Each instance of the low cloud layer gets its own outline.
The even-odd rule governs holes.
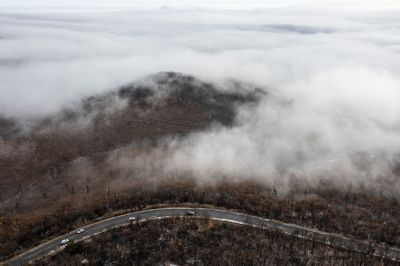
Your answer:
[[[144,11],[84,12],[14,12],[0,13],[0,111],[2,115],[23,118],[51,114],[81,98],[112,89],[146,75],[162,71],[175,71],[190,74],[222,86],[227,79],[252,83],[268,92],[256,107],[242,107],[237,118],[238,126],[233,128],[215,128],[203,133],[194,134],[182,141],[172,142],[168,146],[174,151],[165,167],[193,172],[199,176],[245,176],[272,181],[278,176],[287,174],[291,166],[310,164],[333,168],[332,162],[339,160],[342,164],[329,171],[349,183],[355,180],[380,183],[380,176],[389,175],[392,158],[387,158],[398,152],[400,144],[399,126],[400,116],[400,9],[356,10],[285,8],[244,10],[179,10],[164,8]],[[367,154],[370,158],[385,157],[385,163],[362,171],[354,165],[354,155],[360,153]],[[399,191],[398,182],[391,189]]]
[[[205,0],[200,1],[198,0],[151,0],[153,1],[139,0],[134,1],[126,0],[71,0],[67,1],[63,0],[38,0],[34,2],[27,0],[3,0],[0,4],[0,6],[13,7],[61,7],[87,7],[91,6],[102,7],[118,6],[141,7],[153,7],[170,5],[174,7],[190,6],[201,7],[223,7],[225,8],[265,6],[287,6],[316,5],[324,6],[353,5],[361,6],[376,5],[378,6],[398,4],[397,0],[324,0],[323,2],[318,0],[282,0],[278,1],[274,0],[219,0],[221,1]]]

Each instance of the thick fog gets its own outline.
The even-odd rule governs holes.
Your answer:
[[[185,170],[201,177],[242,176],[275,182],[279,176],[289,176],[295,172],[316,181],[315,176],[333,175],[343,181],[373,184],[382,183],[380,177],[390,175],[389,167],[400,144],[399,126],[400,114],[400,9],[392,8],[371,9],[365,8],[303,8],[297,7],[236,10],[178,9],[165,7],[156,9],[136,10],[93,11],[85,10],[42,12],[37,10],[21,12],[11,11],[0,13],[0,113],[5,116],[23,118],[51,114],[81,98],[112,89],[147,75],[161,71],[175,71],[189,74],[223,86],[225,80],[232,79],[250,83],[268,92],[256,107],[240,108],[236,126],[232,128],[215,127],[206,132],[194,134],[183,140],[172,141],[169,146],[173,152],[165,165],[168,170]],[[362,153],[368,167],[358,167],[353,159]],[[388,186],[398,191],[398,182],[392,182]],[[384,157],[377,163],[368,163]],[[290,182],[282,177],[280,182]]]

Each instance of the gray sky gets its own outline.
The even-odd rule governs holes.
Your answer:
[[[210,0],[153,0],[149,1],[143,0],[68,0],[39,0],[35,1],[29,0],[0,0],[0,6],[31,7],[40,7],[44,6],[61,7],[70,7],[91,6],[95,7],[114,6],[138,6],[140,7],[165,5],[174,6],[209,6],[232,7],[271,6],[294,5],[316,5],[320,6],[327,5],[351,5],[362,6],[379,5],[396,4],[400,2],[397,0],[326,0],[322,1],[318,0],[243,0],[222,0],[218,1]]]

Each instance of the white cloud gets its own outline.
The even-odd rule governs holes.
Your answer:
[[[57,111],[64,105],[83,97],[114,88],[144,75],[160,71],[179,71],[220,83],[225,79],[232,78],[253,83],[272,92],[273,98],[264,98],[256,109],[241,109],[239,121],[241,125],[232,129],[214,129],[209,132],[194,135],[176,146],[178,150],[172,158],[171,167],[187,167],[202,175],[241,174],[263,178],[274,176],[282,163],[295,165],[304,160],[312,161],[363,152],[397,151],[400,144],[399,130],[400,114],[400,15],[398,9],[367,10],[349,9],[339,11],[331,9],[280,8],[248,10],[187,10],[166,9],[105,12],[8,12],[0,14],[0,95],[0,113],[23,116],[46,114]]]
[[[150,0],[152,1],[144,0],[94,0],[71,0],[67,1],[63,0],[40,0],[36,1],[26,0],[3,0],[0,5],[7,6],[34,7],[47,6],[57,7],[89,6],[94,7],[117,6],[149,7],[160,6],[171,6],[175,7],[190,6],[203,6],[223,7],[227,8],[234,7],[245,7],[266,6],[309,5],[320,5],[318,6],[327,5],[356,5],[360,6],[375,5],[398,4],[396,0],[326,0],[322,1],[318,0],[241,0],[222,0],[218,1],[208,0]]]
[[[169,10],[90,13],[3,13],[0,17],[2,25],[0,47],[0,90],[2,94],[0,111],[7,114],[18,113],[47,112],[55,110],[67,102],[129,82],[142,75],[163,70],[173,70],[191,73],[213,79],[236,77],[268,86],[277,87],[289,82],[298,82],[324,68],[352,64],[357,64],[386,71],[388,75],[396,75],[398,71],[398,34],[396,18],[397,13],[389,12],[377,14],[363,13],[330,14],[329,10],[307,11],[291,9],[264,11],[179,11]],[[383,24],[374,22],[379,14]]]

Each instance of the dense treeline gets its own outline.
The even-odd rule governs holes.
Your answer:
[[[400,214],[400,209],[396,200],[391,201],[372,196],[368,196],[362,193],[352,193],[350,200],[348,194],[333,190],[323,189],[301,193],[297,192],[281,198],[272,190],[257,183],[249,182],[236,183],[224,182],[214,186],[198,186],[190,180],[181,181],[166,180],[157,184],[144,182],[133,187],[125,192],[106,191],[102,197],[89,200],[82,198],[76,201],[70,198],[60,205],[32,213],[7,218],[3,218],[0,230],[0,238],[5,240],[0,244],[1,255],[6,256],[21,248],[25,248],[37,244],[40,240],[55,234],[62,234],[96,218],[114,211],[131,208],[135,210],[144,209],[147,205],[156,204],[179,205],[179,203],[190,202],[214,205],[231,209],[236,209],[252,214],[306,226],[318,228],[325,231],[338,233],[356,238],[394,245],[399,245],[400,237],[398,218]],[[298,199],[302,195],[304,199]]]
[[[111,230],[103,234],[94,237],[89,241],[69,244],[63,252],[53,257],[40,261],[35,265],[82,265],[82,261],[91,265],[225,265],[375,265],[397,265],[394,262],[355,252],[333,248],[329,246],[301,239],[291,237],[275,231],[264,230],[248,226],[240,226],[207,220],[185,219],[160,220],[138,223],[132,223],[130,226]]]

